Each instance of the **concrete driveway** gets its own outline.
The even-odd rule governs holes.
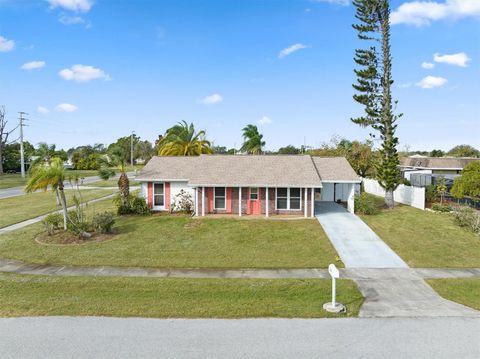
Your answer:
[[[315,207],[316,216],[339,255],[347,268],[408,268],[407,264],[389,247],[356,215],[348,212],[343,206],[333,202],[316,202]]]

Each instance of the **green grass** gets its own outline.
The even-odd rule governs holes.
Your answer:
[[[9,274],[0,274],[0,295],[2,302],[0,309],[0,317],[59,315],[82,316],[153,317],[160,318],[236,318],[259,317],[313,318],[324,317],[346,317],[357,316],[363,299],[356,286],[351,280],[337,280],[338,301],[347,305],[347,313],[337,315],[325,312],[322,308],[323,303],[330,301],[331,291],[330,279],[197,279],[98,277],[64,277]]]
[[[9,198],[0,199],[0,228],[29,219],[60,209],[61,207],[57,206],[55,196],[53,192],[49,191],[47,192],[37,192]],[[81,191],[83,201],[86,201],[102,197],[115,192],[115,190],[105,189],[87,189]],[[70,190],[65,190],[67,201],[67,205],[71,206],[73,203],[72,199],[74,194],[78,191]]]
[[[23,179],[20,174],[0,174],[0,189],[4,189],[9,188],[23,186],[26,184],[27,179]]]
[[[110,265],[114,266],[196,268],[298,268],[327,267],[329,263],[334,263],[336,254],[318,222],[313,220],[240,220],[228,218],[208,219],[196,219],[180,216],[155,215],[144,217],[117,217],[114,229],[119,234],[113,239],[105,242],[88,244],[80,246],[48,246],[37,244],[33,238],[43,230],[42,224],[37,224],[0,236],[0,257],[20,260],[31,263],[86,266]],[[113,210],[112,200],[107,200],[89,205],[89,211]]]
[[[480,278],[450,278],[448,279],[429,279],[427,281],[442,297],[473,308],[480,311]]]
[[[480,267],[480,237],[469,231],[456,225],[453,216],[424,211],[403,205],[398,205],[392,210],[382,209],[379,215],[361,215],[361,217],[384,241],[412,267],[456,267],[461,268]]]

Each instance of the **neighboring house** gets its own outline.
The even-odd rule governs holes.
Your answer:
[[[427,186],[436,183],[436,179],[442,177],[446,179],[448,183],[453,183],[453,179],[459,176],[464,167],[468,164],[475,161],[480,161],[480,158],[468,158],[446,157],[429,157],[417,155],[401,159],[400,169],[402,173],[402,177],[410,181],[412,185],[421,186]]]
[[[202,155],[197,157],[153,157],[139,173],[135,181],[141,182],[142,193],[151,209],[161,211],[170,209],[176,195],[183,189],[192,195],[196,216],[210,214],[263,215],[267,216],[282,214],[302,215],[306,217],[314,216],[315,201],[337,201],[346,203],[349,211],[353,213],[355,189],[361,181],[344,157],[315,157],[307,155],[259,155],[255,156],[243,155]]]

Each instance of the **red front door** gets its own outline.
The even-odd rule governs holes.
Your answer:
[[[261,208],[260,193],[259,188],[253,187],[251,188],[250,189],[249,197],[250,207],[250,214],[255,215],[260,215],[261,213]]]

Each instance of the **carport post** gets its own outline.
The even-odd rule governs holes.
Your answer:
[[[316,189],[312,188],[311,189],[311,217],[314,217],[315,215],[314,210],[315,210],[314,206],[315,208],[314,190]]]

